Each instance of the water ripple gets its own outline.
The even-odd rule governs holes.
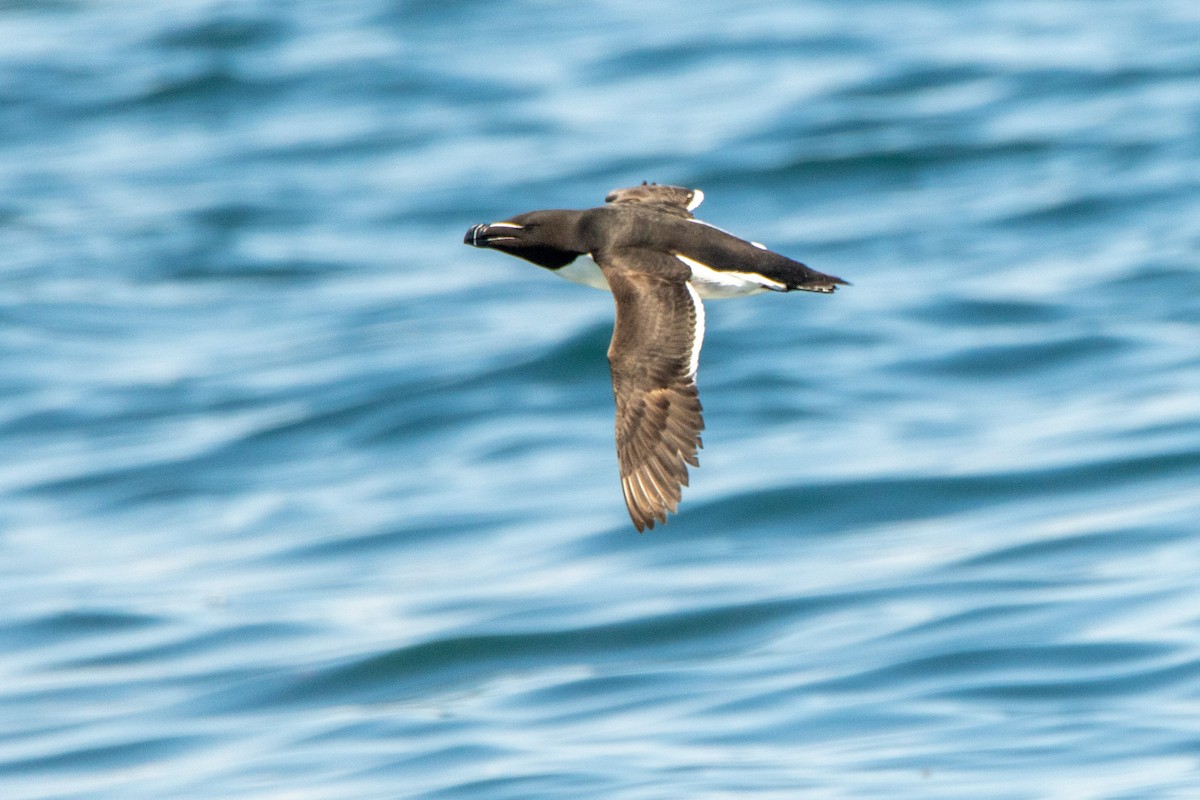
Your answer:
[[[1198,518],[1200,253],[1200,20],[1194,3],[916,3],[848,11],[832,3],[551,4],[408,0],[356,4],[174,3],[170,15],[142,0],[128,4],[0,3],[0,366],[0,644],[4,644],[0,777],[7,798],[318,797],[705,797],[1074,798],[1191,797],[1196,784]],[[774,294],[710,307],[699,379],[707,422],[703,459],[671,524],[641,536],[629,526],[618,486],[607,357],[613,302],[514,259],[461,246],[466,226],[534,208],[579,207],[643,179],[703,188],[703,217],[853,282],[832,298]]]

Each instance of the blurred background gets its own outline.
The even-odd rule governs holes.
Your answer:
[[[0,792],[6,798],[1185,798],[1200,793],[1200,5],[1190,0],[541,2],[452,0],[87,2],[0,2]],[[700,377],[707,445],[677,518],[641,536],[629,525],[617,478],[607,366],[612,299],[511,258],[461,245],[467,227],[536,208],[596,206],[609,190],[647,180],[704,189],[700,217],[854,283],[832,297],[790,293],[710,305]]]

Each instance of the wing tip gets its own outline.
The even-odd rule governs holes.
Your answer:
[[[630,474],[622,474],[621,479],[622,489],[630,518],[639,533],[653,529],[656,523],[666,525],[669,514],[675,514],[682,499],[682,488],[688,485],[689,477],[686,467],[682,467],[681,474],[675,477],[675,481],[664,488],[644,469],[639,469]],[[698,467],[698,461],[687,460]]]

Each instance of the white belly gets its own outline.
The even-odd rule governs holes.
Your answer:
[[[753,273],[718,271],[681,254],[675,254],[676,258],[691,269],[692,276],[690,282],[701,299],[719,299],[748,296],[770,290],[782,291],[786,288],[783,284]],[[567,280],[601,290],[611,291],[607,281],[595,261],[590,257],[578,258],[570,264],[555,270],[556,274]]]
[[[719,299],[748,296],[769,290],[778,291],[786,291],[786,285],[754,273],[715,270],[695,260],[675,252],[675,257],[691,269],[692,275],[690,282],[702,299]]]
[[[611,291],[607,281],[596,263],[590,256],[586,258],[578,258],[569,264],[556,270],[556,274],[570,281],[606,291]]]

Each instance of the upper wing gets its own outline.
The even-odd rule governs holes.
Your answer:
[[[699,466],[697,455],[703,423],[695,375],[704,329],[704,311],[700,299],[687,280],[691,272],[674,257],[642,248],[599,253],[597,260],[611,288],[616,305],[616,318],[609,356],[616,407],[616,442],[623,492],[633,523],[640,532],[675,511],[681,497],[681,487],[688,484],[687,465]]]
[[[605,198],[606,203],[618,204],[625,203],[636,203],[653,205],[676,216],[692,218],[691,212],[701,204],[704,194],[700,190],[668,185],[660,185],[645,182],[640,186],[613,190]]]

